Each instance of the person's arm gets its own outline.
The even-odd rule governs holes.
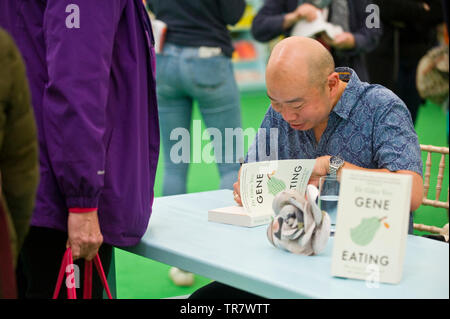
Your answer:
[[[272,107],[269,107],[268,111],[267,111],[260,127],[250,147],[244,160],[244,163],[248,163],[255,162],[273,160],[278,160],[279,156],[279,146],[283,143],[278,139],[284,134],[279,131],[283,129],[282,128],[277,120],[275,116],[275,112]],[[234,199],[239,206],[242,206],[240,195],[240,169],[236,180],[238,181],[233,184],[234,192],[233,191]]]
[[[245,0],[219,0],[220,9],[224,20],[227,25],[233,25],[237,23],[241,18],[245,10],[246,4]]]
[[[358,27],[350,32],[345,32],[337,36],[331,44],[333,47],[339,50],[343,50],[347,56],[352,56],[370,52],[376,48],[382,35],[382,26],[380,21],[380,28],[369,28],[366,24],[366,20],[369,14],[365,10],[370,1],[362,0],[353,1],[351,6],[349,7],[350,11],[350,19],[355,19],[356,24]]]
[[[97,216],[98,201],[104,184],[106,143],[105,139],[106,111],[112,56],[116,26],[120,17],[122,1],[116,0],[77,0],[80,28],[70,28],[70,14],[76,14],[76,11],[66,12],[67,1],[48,0],[44,16],[44,35],[47,55],[48,79],[44,93],[43,106],[44,134],[52,169],[55,175],[59,188],[69,210],[68,225],[68,246],[72,247],[74,258],[83,257],[91,260],[95,255],[103,239],[100,232]]]
[[[375,172],[380,172],[402,174],[411,175],[412,177],[411,203],[410,210],[413,211],[417,209],[421,205],[423,196],[423,181],[422,176],[415,172],[407,170],[390,171],[389,169],[383,168],[377,169],[373,169],[363,168],[350,163],[346,161],[344,165],[339,169],[338,174],[338,178],[342,172],[342,169],[346,169],[363,170]],[[316,159],[316,163],[312,174],[310,179],[310,183],[318,186],[318,182],[320,177],[329,174],[329,161],[331,156],[323,156]]]
[[[278,36],[283,34],[291,29],[299,20],[304,19],[308,21],[312,21],[316,19],[319,9],[313,5],[308,3],[303,3],[289,12],[286,7],[288,2],[273,0],[267,0],[254,19],[252,25],[252,33],[256,40],[263,42],[269,41]]]
[[[397,174],[408,174],[412,176],[411,211],[413,211],[421,205],[423,196],[423,179],[422,177],[423,167],[420,147],[417,136],[413,126],[410,113],[402,101],[398,98],[393,99],[386,97],[391,94],[379,94],[377,97],[377,102],[390,106],[389,108],[381,108],[380,111],[375,110],[374,125],[372,131],[372,160],[376,165],[377,169],[371,169],[359,167],[347,161],[345,163],[344,168],[396,173]],[[318,178],[329,173],[329,156],[325,156],[317,159],[313,175],[312,182],[315,183]]]
[[[6,32],[0,31],[0,43],[5,44],[0,49],[0,78],[5,80],[1,83],[9,83],[8,87],[3,84],[2,88],[8,91],[0,92],[0,100],[4,92],[6,96],[6,107],[0,117],[3,121],[3,138],[1,142],[0,159],[0,168],[2,183],[2,190],[5,197],[17,237],[17,250],[21,247],[27,233],[35,201],[35,195],[38,184],[39,174],[37,131],[25,69],[22,58],[12,39]]]
[[[252,24],[251,30],[253,37],[257,40],[261,42],[266,42],[271,40],[283,34],[286,30],[285,19],[287,20],[290,19],[289,23],[291,26],[298,20],[296,15],[291,12],[286,12],[284,1],[274,0],[265,0],[264,4],[253,19]]]

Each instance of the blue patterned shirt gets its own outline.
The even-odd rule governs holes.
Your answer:
[[[422,166],[421,153],[417,135],[414,128],[409,111],[402,100],[385,87],[361,82],[356,73],[350,68],[339,67],[335,69],[340,75],[340,79],[348,82],[346,89],[330,114],[327,127],[317,144],[313,130],[301,131],[292,129],[279,113],[275,112],[270,105],[256,137],[248,152],[246,162],[280,159],[312,159],[326,155],[338,155],[348,162],[361,167],[373,169],[380,168],[385,168],[391,171],[406,170],[412,171],[422,175]],[[257,152],[261,149],[267,152]]]

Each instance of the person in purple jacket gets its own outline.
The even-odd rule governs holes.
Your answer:
[[[99,251],[105,270],[108,270],[113,246],[128,246],[137,244],[147,229],[154,195],[153,189],[159,151],[159,129],[155,88],[155,60],[152,31],[142,0],[44,0],[40,1],[2,0],[0,4],[0,25],[11,33],[25,59],[32,95],[32,102],[36,116],[40,151],[40,181],[29,233],[21,250],[21,266],[18,272],[19,296],[29,298],[48,298],[52,296],[65,247],[71,247],[82,275],[84,262],[80,259],[91,260]],[[102,289],[98,276],[93,276],[93,297],[101,297]]]

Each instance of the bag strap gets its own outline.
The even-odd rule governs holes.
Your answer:
[[[61,265],[56,285],[53,296],[53,299],[57,299],[59,294],[62,283],[64,276],[64,272],[66,275],[66,279],[67,295],[68,299],[76,299],[76,290],[75,285],[67,285],[67,281],[71,275],[74,279],[74,275],[73,260],[71,248],[70,247],[66,249]],[[70,266],[71,267],[69,272],[66,271],[68,266]]]
[[[74,273],[72,252],[70,246],[64,254],[60,269],[58,276],[56,285],[53,296],[53,299],[57,299],[59,294],[62,283],[64,277],[64,273],[66,273],[66,281],[72,274],[72,279]],[[83,299],[92,299],[92,261],[87,261],[86,259],[85,263],[84,278]],[[109,299],[112,299],[112,297],[102,265],[99,255],[97,254],[93,260],[101,280],[103,286],[106,292]],[[70,287],[67,287],[67,293],[68,299],[76,299],[76,290],[75,285],[70,285]],[[69,272],[66,272],[68,264],[72,266]]]
[[[94,259],[94,262],[101,280],[104,288],[109,299],[113,299],[107,281],[106,277],[99,255],[97,254]]]
[[[57,280],[55,289],[53,295],[52,299],[57,299],[59,294],[60,289],[64,275],[65,272],[66,258],[68,250],[66,250],[66,251],[64,254]]]
[[[84,278],[84,284],[83,299],[91,299],[92,297],[92,261],[87,261],[86,259],[85,263]]]

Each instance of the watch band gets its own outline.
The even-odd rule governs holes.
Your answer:
[[[329,175],[332,176],[337,176],[337,172],[338,168],[335,167],[330,165],[330,171]]]

